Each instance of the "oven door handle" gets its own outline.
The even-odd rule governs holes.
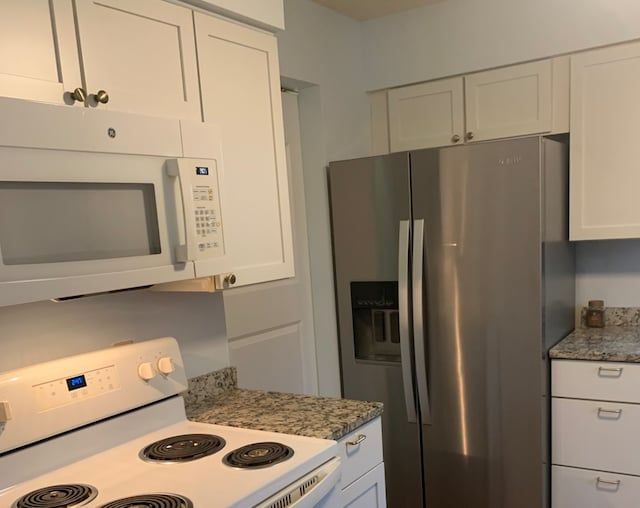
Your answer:
[[[280,499],[289,495],[295,500],[290,505],[282,504],[288,508],[313,508],[328,497],[341,479],[342,470],[341,465],[341,461],[339,457],[334,457],[311,473],[298,480],[293,484],[261,503],[255,506],[255,508],[265,508],[275,506],[281,506],[277,504]],[[303,486],[310,482],[314,476],[320,476],[319,480],[316,484],[311,483],[306,487]]]

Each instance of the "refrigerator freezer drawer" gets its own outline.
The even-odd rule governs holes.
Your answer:
[[[552,403],[552,435],[554,436],[552,446],[552,464],[570,466],[630,474],[640,475],[640,455],[633,451],[640,441],[637,430],[640,426],[640,405],[597,401],[553,398]]]
[[[640,403],[640,364],[612,362],[577,361],[573,360],[552,360],[552,396],[557,397],[564,397]]]
[[[640,496],[640,478],[631,476],[605,472],[558,466],[552,466],[552,508],[600,508],[604,507],[613,508],[628,508],[637,507]]]

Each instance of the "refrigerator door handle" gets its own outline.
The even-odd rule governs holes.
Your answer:
[[[413,235],[413,247],[412,258],[413,262],[412,273],[413,305],[413,322],[416,376],[417,381],[419,406],[422,424],[432,424],[428,380],[425,332],[424,307],[424,293],[423,289],[424,281],[423,267],[424,263],[424,219],[414,220]]]
[[[401,220],[399,226],[398,263],[398,294],[401,363],[403,384],[407,417],[408,422],[413,423],[417,423],[417,417],[414,395],[415,391],[414,387],[412,367],[413,363],[410,330],[409,295],[409,256],[410,220]]]

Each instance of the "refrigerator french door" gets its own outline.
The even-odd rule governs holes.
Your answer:
[[[574,255],[567,238],[567,157],[565,144],[537,137],[421,151],[330,163],[329,176],[343,395],[349,398],[384,401],[383,436],[388,505],[392,507],[465,508],[538,508],[547,506],[548,403],[546,398],[548,377],[546,350],[573,329]]]

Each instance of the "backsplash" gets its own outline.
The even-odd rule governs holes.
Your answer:
[[[604,320],[605,326],[640,326],[640,307],[605,307],[604,312]],[[586,306],[581,309],[579,322],[581,327],[586,327]]]
[[[189,379],[189,390],[183,394],[184,399],[187,406],[201,403],[207,400],[211,401],[222,394],[237,387],[237,371],[236,367],[225,367],[225,368]]]

